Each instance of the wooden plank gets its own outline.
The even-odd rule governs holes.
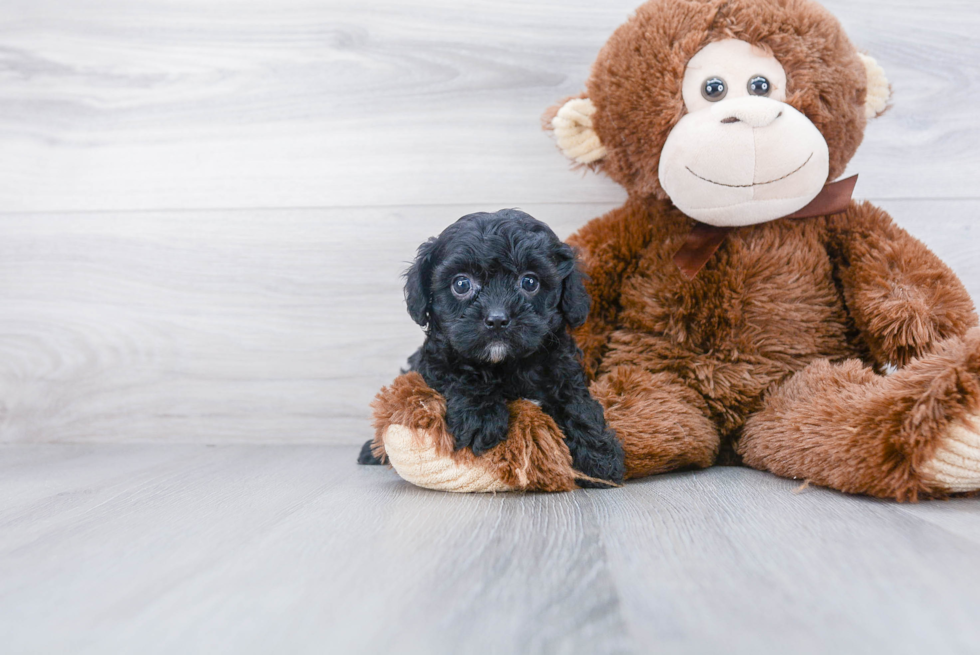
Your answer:
[[[509,205],[554,202],[622,202],[623,191],[603,177],[573,173],[538,124],[542,111],[561,98],[580,91],[599,48],[640,0],[503,2],[300,0],[192,3],[164,0],[133,3],[122,0],[25,0],[0,6],[0,211],[43,211],[452,204]],[[861,171],[866,194],[880,198],[977,197],[980,88],[964,82],[980,77],[980,14],[968,0],[937,0],[928,4],[887,0],[826,1],[859,45],[879,58],[895,88],[894,108],[872,126],[851,171]]]
[[[597,510],[605,548],[627,618],[636,641],[670,653],[871,653],[972,652],[980,638],[976,620],[980,607],[975,591],[980,578],[975,542],[904,513],[894,504],[813,488],[798,493],[799,483],[743,468],[713,468],[704,471],[672,474],[629,483],[623,493],[589,494]],[[975,530],[976,512],[957,521],[964,529]],[[980,499],[959,501],[976,510]]]
[[[974,498],[955,498],[945,502],[927,503],[921,503],[914,505],[902,505],[898,509],[921,520],[931,523],[953,534],[980,544],[980,503]]]
[[[381,467],[356,467],[353,447],[274,446],[30,445],[0,447],[0,468],[17,474],[0,476],[0,632],[5,652],[270,652],[515,653],[752,652],[968,652],[980,637],[976,542],[956,534],[975,527],[980,498],[956,501],[966,511],[944,530],[889,503],[810,488],[795,494],[798,483],[737,467],[673,474],[630,483],[621,489],[557,494],[454,495],[416,489]],[[930,502],[912,510],[950,505]]]
[[[459,206],[304,210],[42,215],[7,215],[0,220],[0,396],[0,442],[33,442],[360,443],[369,437],[369,402],[380,387],[390,381],[423,337],[404,309],[400,276],[417,245],[467,211],[499,207]],[[975,298],[980,298],[980,256],[975,218],[980,211],[980,201],[887,201],[884,206],[958,270]],[[611,205],[525,205],[564,236]]]
[[[601,550],[597,527],[582,496],[452,495],[417,490],[381,467],[356,467],[354,448],[280,447],[100,446],[125,475],[117,481],[103,469],[83,469],[57,493],[32,490],[34,501],[25,506],[23,483],[0,480],[0,514],[12,497],[32,518],[0,529],[0,633],[9,652],[103,652],[107,648],[129,652],[517,652],[632,652]],[[32,475],[50,475],[48,464],[22,469]]]

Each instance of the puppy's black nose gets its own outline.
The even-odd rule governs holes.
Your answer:
[[[506,313],[499,311],[491,311],[484,320],[486,327],[492,329],[502,329],[508,327],[510,320]]]

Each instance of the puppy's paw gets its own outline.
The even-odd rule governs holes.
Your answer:
[[[474,455],[479,456],[506,440],[509,420],[509,412],[506,405],[502,403],[481,408],[451,407],[446,412],[446,424],[455,441],[456,449],[470,448]]]
[[[460,450],[471,446],[476,436],[476,426],[466,419],[465,412],[461,411],[457,411],[450,408],[446,410],[445,418],[446,428],[453,437],[455,450]]]
[[[974,492],[980,489],[980,413],[969,416],[951,425],[932,458],[921,467],[921,474],[925,480],[945,492],[952,493]]]
[[[470,446],[473,453],[478,456],[483,454],[492,449],[504,441],[507,437],[507,425],[506,422],[501,426],[498,422],[492,425],[487,425],[484,429],[479,430]]]
[[[625,455],[622,446],[611,430],[607,430],[599,435],[592,435],[591,438],[578,440],[574,445],[570,443],[570,448],[573,458],[573,465],[577,471],[595,480],[576,480],[579,485],[585,487],[598,488],[611,486],[605,483],[622,484],[626,473],[625,462]]]
[[[383,458],[375,455],[373,451],[374,440],[370,438],[362,447],[357,460],[358,464],[363,465],[380,465],[385,463]]]

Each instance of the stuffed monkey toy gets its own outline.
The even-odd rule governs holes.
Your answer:
[[[609,176],[629,192],[627,204],[591,221],[568,241],[579,249],[592,299],[592,313],[575,335],[596,395],[626,452],[627,478],[734,462],[847,492],[908,501],[980,490],[980,330],[972,301],[953,271],[877,206],[851,200],[854,179],[837,181],[860,144],[867,123],[886,109],[890,89],[881,67],[854,47],[833,15],[811,0],[650,0],[614,33],[598,55],[583,93],[545,112],[560,149],[577,164]],[[514,403],[508,440],[480,457],[454,449],[441,420],[442,400],[411,373],[380,392],[375,404],[375,452],[386,455],[401,476],[424,487],[470,491],[571,489],[575,477],[560,434],[533,403]]]

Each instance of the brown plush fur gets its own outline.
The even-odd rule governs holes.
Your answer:
[[[719,437],[717,429],[707,417],[707,407],[702,398],[675,375],[668,373],[650,373],[633,366],[620,366],[591,386],[592,394],[604,404],[607,421],[615,427],[618,436],[623,443],[626,454],[627,478],[636,478],[686,467],[706,467],[714,463],[719,447]],[[650,439],[650,434],[656,434],[658,439]]]
[[[426,385],[421,375],[416,372],[410,372],[397,377],[390,386],[381,389],[371,404],[373,411],[374,443],[371,448],[374,455],[385,461],[383,439],[385,431],[389,425],[395,424],[411,426],[430,435],[436,453],[443,456],[451,456],[459,463],[472,460],[472,454],[468,449],[456,451],[453,437],[447,431],[444,418],[446,406],[445,399]]]
[[[972,301],[953,272],[920,242],[895,225],[885,211],[863,202],[845,215],[832,217],[827,224],[827,247],[838,271],[845,304],[874,364],[888,363],[901,366],[926,353],[938,342],[954,335],[960,335],[977,322]]]
[[[918,359],[891,376],[882,377],[853,360],[836,365],[820,359],[792,378],[767,400],[762,410],[750,418],[738,447],[748,465],[842,490],[909,500],[944,494],[930,487],[916,473],[931,456],[952,422],[964,419],[967,413],[980,411],[980,329],[972,329],[964,339],[954,338],[938,345],[936,355]]]
[[[867,90],[865,68],[837,20],[826,9],[809,0],[652,0],[638,8],[634,17],[616,30],[600,52],[587,84],[587,94],[597,109],[592,124],[609,153],[598,165],[608,176],[625,187],[632,196],[666,198],[658,178],[659,155],[669,133],[685,113],[680,87],[688,61],[708,43],[729,38],[741,39],[774,54],[788,74],[787,103],[806,115],[820,129],[830,148],[830,180],[839,177],[861,142],[866,121],[863,106]]]
[[[775,221],[734,230],[694,280],[686,280],[671,259],[690,229],[692,221],[665,202],[630,200],[625,207],[589,224],[569,240],[581,250],[595,310],[577,335],[590,370],[601,377],[620,366],[639,366],[651,372],[671,372],[702,396],[722,434],[735,435],[748,414],[759,408],[764,391],[816,359],[864,358],[874,365],[903,364],[940,339],[964,332],[976,322],[971,299],[952,272],[920,243],[892,223],[887,214],[866,203],[854,203],[842,217]]]
[[[553,419],[528,400],[519,400],[510,404],[511,421],[506,440],[481,457],[481,461],[505,483],[520,489],[546,491],[567,491],[577,488],[575,482],[576,474],[572,466],[572,457]]]
[[[886,213],[866,203],[853,203],[842,215],[802,220],[784,219],[734,230],[694,280],[684,279],[672,259],[695,223],[667,202],[657,176],[661,148],[684,111],[680,85],[688,60],[709,42],[735,37],[769,50],[787,71],[788,101],[820,129],[830,148],[830,181],[841,174],[863,138],[866,83],[863,65],[837,21],[819,5],[808,0],[650,0],[610,38],[593,67],[586,91],[597,109],[592,121],[608,153],[598,166],[631,194],[625,206],[589,223],[569,240],[581,250],[593,303],[591,318],[576,334],[610,424],[624,440],[631,478],[681,466],[708,466],[717,454],[737,450],[749,465],[845,490],[907,500],[943,491],[930,488],[915,474],[951,421],[977,406],[975,390],[980,372],[975,346],[959,338],[978,322],[970,298],[954,274],[922,244],[894,225]],[[893,377],[877,375],[889,365],[907,367]]]
[[[531,402],[522,400],[510,403],[511,420],[507,439],[477,459],[469,449],[455,450],[454,442],[445,425],[445,399],[426,385],[421,375],[412,371],[396,378],[390,386],[382,389],[373,401],[375,437],[372,451],[384,461],[384,434],[389,425],[396,424],[415,427],[419,435],[428,434],[432,440],[431,446],[438,455],[452,457],[456,463],[486,468],[505,484],[518,489],[554,492],[576,489],[575,479],[583,477],[572,469],[572,457],[554,421]]]
[[[631,478],[679,466],[711,464],[719,435],[724,449],[738,440],[747,419],[765,406],[765,395],[779,386],[798,372],[809,381],[827,362],[859,359],[876,368],[907,364],[912,357],[929,353],[941,339],[963,334],[977,322],[970,298],[953,273],[924,246],[895,225],[885,213],[867,203],[853,203],[846,214],[837,217],[777,221],[736,229],[693,281],[685,279],[671,259],[693,223],[665,201],[630,199],[626,206],[588,224],[570,240],[582,251],[595,310],[577,335],[590,371],[598,378],[594,390],[607,408],[607,421],[624,440]],[[847,490],[908,499],[926,491],[917,482],[868,465],[863,450],[855,449],[853,461],[839,449],[822,462],[811,444],[790,438],[785,424],[813,421],[807,400],[817,389],[798,395],[799,413],[781,413],[782,428],[755,433],[754,439],[766,441],[771,435],[783,434],[770,449],[756,441],[739,449],[749,465],[789,474],[772,452],[809,467],[792,469],[792,475]],[[876,402],[895,405],[901,392],[907,405],[925,402],[937,390],[920,374]],[[833,442],[837,429],[833,417],[839,414],[842,430],[850,429],[843,404],[835,410],[824,403],[826,429],[814,427],[813,438]],[[656,384],[616,383],[629,370],[634,377],[637,368],[660,377]],[[965,411],[965,395],[941,405],[949,410],[934,430]],[[951,364],[926,359],[916,365],[942,371]],[[678,435],[687,436],[686,451],[677,453]],[[869,445],[870,433],[861,433],[866,448],[886,448],[885,444]],[[882,380],[856,360],[848,365]],[[905,436],[885,430],[879,437],[902,440]],[[969,362],[952,369],[969,376]],[[923,454],[908,458],[906,474]],[[609,394],[608,387],[623,389],[618,395]],[[705,424],[692,419],[700,413]]]
[[[734,229],[693,281],[684,277],[672,259],[695,224],[667,200],[657,178],[660,153],[668,134],[684,112],[680,85],[688,60],[709,42],[735,37],[771,51],[787,72],[788,102],[812,120],[829,144],[831,181],[841,174],[863,138],[866,83],[863,64],[835,18],[811,0],[650,0],[612,36],[595,62],[586,90],[597,109],[592,121],[608,153],[597,167],[626,188],[630,198],[622,207],[590,222],[569,240],[579,248],[593,302],[590,318],[576,333],[595,394],[605,405],[607,421],[625,443],[629,478],[690,466],[705,467],[730,454],[751,466],[846,491],[907,500],[945,494],[918,474],[952,423],[980,410],[980,333],[972,301],[953,272],[930,251],[869,203],[853,203],[840,215],[797,220],[785,219]],[[517,407],[516,425],[540,420],[538,407]],[[903,367],[891,376],[880,375],[889,366]]]

